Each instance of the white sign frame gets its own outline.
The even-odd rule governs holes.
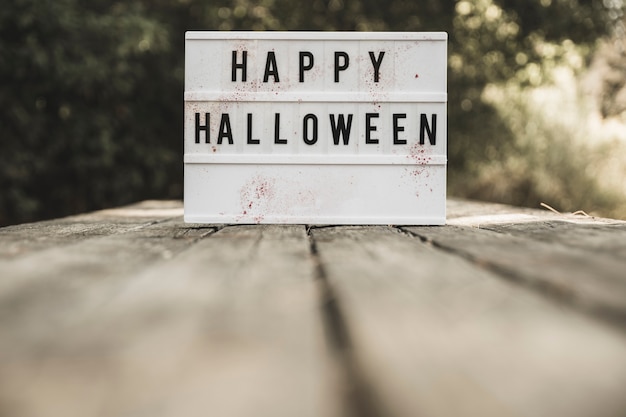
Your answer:
[[[184,218],[187,223],[241,223],[445,225],[447,146],[447,33],[440,32],[214,32],[186,32],[184,111]]]

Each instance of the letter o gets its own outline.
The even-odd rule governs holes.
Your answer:
[[[303,141],[308,145],[313,145],[317,142],[318,138],[318,119],[316,115],[308,113],[310,114],[305,115],[303,119]],[[312,121],[312,138],[309,134],[309,129],[310,121]]]

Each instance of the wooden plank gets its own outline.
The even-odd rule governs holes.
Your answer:
[[[516,215],[521,217],[530,216],[540,218],[550,218],[554,216],[554,213],[545,209],[536,208],[518,207],[502,204],[453,198],[448,198],[446,202],[447,220],[458,219],[468,219],[472,217],[478,217],[504,215]]]
[[[147,201],[115,209],[104,210],[47,221],[5,227],[0,229],[0,260],[18,257],[34,251],[42,250],[67,244],[74,244],[89,238],[127,232],[166,219],[182,216],[182,204],[178,201]]]
[[[544,208],[533,208],[517,207],[503,204],[448,198],[447,203],[447,224],[457,226],[467,226],[483,228],[506,224],[516,224],[522,226],[528,223],[543,222],[563,222],[580,225],[603,226],[612,225],[619,229],[626,227],[626,221],[590,216],[583,213],[561,213]]]
[[[626,339],[623,333],[592,318],[561,307],[484,269],[480,266],[448,251],[444,251],[391,228],[318,228],[311,231],[326,281],[337,302],[353,360],[371,390],[380,415],[403,416],[589,416],[622,416],[626,406],[623,389],[626,384]],[[456,228],[426,228],[435,240],[442,230],[449,230],[450,240],[456,235]],[[479,247],[484,243],[479,240],[471,243]]]
[[[506,224],[486,225],[481,227],[490,230],[528,238],[533,240],[585,251],[587,258],[597,256],[614,258],[618,261],[626,262],[626,223],[613,223],[609,224],[600,222],[582,224],[559,220]]]
[[[215,228],[190,229],[180,230],[181,218],[167,221],[161,224],[133,226],[133,231],[116,229],[117,224],[108,222],[107,230],[117,230],[116,234],[101,236],[84,237],[73,243],[68,242],[59,246],[54,245],[34,251],[28,251],[20,256],[0,260],[0,301],[7,299],[28,301],[36,304],[45,299],[56,302],[61,308],[78,291],[75,297],[78,302],[89,304],[98,303],[97,299],[106,300],[110,296],[108,288],[115,288],[112,283],[118,281],[124,281],[126,276],[140,270],[151,263],[166,260],[188,247],[193,240],[212,232]],[[92,297],[86,298],[80,291],[90,290]],[[52,297],[51,293],[56,293],[57,297]]]
[[[185,416],[223,415],[228,416],[305,416],[338,415],[337,385],[324,338],[315,271],[305,227],[231,227],[197,240],[210,231],[197,229],[199,235],[188,239],[182,229],[192,230],[178,220],[163,222],[121,234],[91,238],[77,244],[40,251],[0,263],[0,276],[11,273],[12,280],[0,290],[0,415],[46,416],[50,415],[77,416],[118,415]]]
[[[447,203],[449,225],[475,227],[527,238],[537,241],[573,248],[581,249],[589,252],[588,256],[594,256],[598,254],[615,258],[619,261],[626,259],[626,221],[594,217],[582,214],[558,213],[543,209],[522,208],[499,204],[453,199],[449,199]]]
[[[593,252],[573,247],[539,241],[530,237],[516,236],[477,228],[448,226],[444,228],[410,227],[404,229],[442,248],[460,255],[482,266],[498,272],[508,279],[533,287],[545,294],[549,294],[563,301],[583,308],[609,320],[625,323],[626,317],[626,262],[607,252]]]
[[[285,227],[186,225],[179,219],[180,202],[153,202],[48,222],[0,230],[0,253],[16,241],[20,249],[0,259],[0,415],[65,416],[117,415],[298,415],[367,417],[417,415],[581,415],[618,416],[626,407],[619,388],[626,386],[625,342],[620,300],[621,274],[606,275],[606,270],[622,271],[622,226],[613,222],[525,210],[518,213],[514,208],[452,201],[451,221],[476,227],[409,228],[405,229],[340,227],[311,229],[309,242],[303,226]],[[561,298],[571,298],[610,319],[611,326],[528,290],[549,291]],[[543,261],[542,253],[554,263],[550,274],[542,275],[527,259]],[[571,272],[575,278],[561,277],[574,291],[555,285],[554,274]],[[596,263],[585,267],[583,254],[593,254]],[[515,215],[522,223],[510,224]]]

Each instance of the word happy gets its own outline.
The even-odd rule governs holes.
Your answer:
[[[248,58],[247,51],[244,50],[239,60],[237,51],[232,51],[231,82],[238,82],[238,73],[242,82],[246,82],[247,78]],[[271,77],[275,83],[280,83],[280,75],[278,70],[277,59],[276,55],[274,51],[268,51],[266,57],[265,68],[263,76],[263,82],[267,83]],[[298,81],[302,84],[305,80],[305,72],[312,70],[315,64],[315,58],[312,52],[305,51],[300,51],[298,63]],[[348,53],[341,51],[335,51],[333,70],[335,83],[340,82],[340,73],[348,69],[350,65],[350,57]],[[379,52],[377,56],[374,51],[369,51],[368,53],[374,72],[374,82],[379,82],[380,78],[380,69],[385,53],[384,51]]]

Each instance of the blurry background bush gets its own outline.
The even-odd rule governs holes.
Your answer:
[[[543,201],[563,211],[583,210],[609,216],[626,217],[626,132],[626,54],[624,38],[623,0],[310,0],[298,2],[291,0],[131,0],[116,2],[97,0],[12,0],[0,9],[0,224],[10,224],[127,203],[147,198],[182,198],[182,146],[184,55],[185,30],[273,30],[448,31],[450,38],[449,63],[449,194],[533,206]]]

